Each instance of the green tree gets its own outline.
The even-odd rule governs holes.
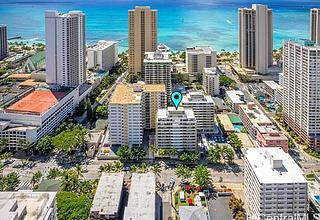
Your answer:
[[[241,141],[235,133],[233,133],[229,135],[228,138],[229,144],[235,149],[239,149],[243,147],[243,146]]]
[[[202,187],[206,187],[210,185],[211,181],[211,176],[207,167],[202,165],[197,165],[194,170],[194,180],[195,184],[196,184]]]
[[[152,172],[156,175],[160,175],[160,174],[162,170],[161,171],[161,166],[158,164],[156,164],[151,167]]]
[[[88,100],[86,104],[87,114],[87,120],[91,123],[92,123],[94,119],[94,115],[90,101]]]
[[[42,173],[39,171],[35,173],[34,173],[32,177],[31,183],[33,187],[33,189],[37,189],[39,187],[40,181],[42,177]]]
[[[52,168],[50,168],[48,172],[47,178],[50,179],[55,179],[60,176],[62,175],[62,173],[58,168],[54,167]]]
[[[106,119],[108,118],[108,110],[107,106],[103,105],[102,106],[98,106],[96,109],[96,115],[99,117]]]
[[[105,163],[107,164],[100,165],[99,170],[99,172],[104,172],[108,173],[112,172],[113,168],[113,165],[110,163]]]
[[[113,166],[113,171],[119,173],[117,172],[121,172],[123,167],[123,164],[119,161],[114,161]]]
[[[214,148],[211,148],[209,149],[207,158],[210,162],[215,163],[221,162],[220,161],[222,158],[221,152],[221,148],[222,147],[218,146]]]
[[[78,125],[74,127],[75,128],[65,130],[63,131],[59,134],[52,138],[52,144],[54,148],[55,149],[60,152],[65,153],[69,155],[73,154],[77,149],[81,149],[84,145],[85,140],[87,133],[86,129],[82,126]]]
[[[175,172],[176,176],[180,179],[182,180],[182,182],[188,181],[189,183],[189,181],[192,176],[192,172],[189,167],[185,166],[187,165],[179,164],[176,169]]]
[[[18,186],[20,182],[19,177],[19,176],[16,172],[12,172],[6,175],[7,176],[1,175],[0,178],[0,190],[3,191],[14,191]]]
[[[80,220],[87,220],[92,203],[92,199],[86,195],[78,195],[77,193],[71,192],[62,191],[57,194],[57,210],[58,216],[57,214],[58,219]]]
[[[236,81],[225,75],[220,75],[219,80],[219,82],[220,86],[231,87],[235,87],[236,83]]]
[[[1,138],[0,141],[0,146],[4,148],[8,146],[10,142],[8,138]]]
[[[134,147],[130,149],[130,159],[137,160],[139,160],[143,158],[144,156],[145,158],[146,153],[143,148]]]
[[[223,152],[227,160],[231,163],[233,162],[235,155],[235,153],[233,149],[229,147],[224,147],[223,150]]]
[[[45,154],[49,152],[53,149],[52,142],[52,137],[50,136],[45,136],[43,137],[37,142],[36,147],[37,151],[43,154]]]
[[[116,153],[116,154],[122,162],[124,160],[129,160],[131,157],[131,152],[128,146],[123,146],[119,148],[118,149]]]
[[[200,153],[198,152],[189,151],[186,151],[182,152],[179,156],[179,160],[184,161],[190,163],[195,163],[200,160]]]
[[[63,172],[62,176],[61,187],[63,191],[73,192],[77,192],[80,182],[78,175],[72,170],[67,170]]]

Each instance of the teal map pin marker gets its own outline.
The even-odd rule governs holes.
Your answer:
[[[173,103],[176,109],[177,110],[181,101],[182,101],[182,94],[180,92],[176,91],[172,93],[171,96],[171,100]]]

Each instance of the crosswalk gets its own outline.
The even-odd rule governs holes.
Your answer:
[[[20,181],[20,183],[18,187],[19,190],[31,190],[32,188],[31,181]]]

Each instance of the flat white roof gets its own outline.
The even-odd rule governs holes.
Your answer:
[[[240,90],[229,90],[231,91],[226,91],[226,95],[228,96],[232,103],[240,104],[244,104],[245,102],[241,100],[240,101],[240,96],[244,96],[244,93]]]
[[[207,75],[219,75],[216,67],[212,67],[208,68],[203,68],[203,72]]]
[[[96,192],[95,196],[94,197],[93,204],[90,211],[93,212],[99,212],[100,216],[102,214],[107,214],[113,215],[117,213],[118,211],[123,187],[124,173],[102,173]]]
[[[131,180],[131,185],[129,193],[128,204],[125,208],[124,216],[123,220],[148,220],[155,219],[156,214],[155,201],[156,197],[155,196],[155,175],[152,173],[142,173],[144,174],[133,173]]]
[[[146,52],[145,55],[144,62],[172,62],[172,59],[170,59],[171,52],[165,52],[158,50],[154,52]]]
[[[190,47],[186,48],[186,52],[189,53],[199,53],[210,54],[215,51],[209,46],[196,46],[194,47]]]
[[[177,111],[175,108],[176,107],[168,107],[166,108],[158,109],[157,118],[163,119],[168,118],[175,118],[179,119],[180,118],[184,118],[195,119],[195,116],[193,110],[190,108],[178,107]]]
[[[278,88],[279,84],[274,81],[263,81],[265,84],[273,90],[276,90]]]
[[[245,150],[245,156],[253,170],[258,179],[260,183],[270,184],[275,183],[307,183],[307,181],[303,175],[303,172],[288,153],[286,153],[280,148],[251,148]],[[281,161],[282,165],[278,168],[273,168],[271,162],[272,160]]]
[[[100,40],[93,46],[88,48],[88,50],[104,50],[109,47],[115,44],[117,44],[117,41],[110,41]]]
[[[185,95],[183,95],[182,102],[183,103],[195,103],[214,104],[214,102],[211,96],[203,94],[203,92],[193,91],[195,92],[190,92]]]
[[[24,191],[9,192],[0,192],[0,207],[1,219],[12,220],[16,219],[15,216],[20,216],[25,208],[27,212],[25,219],[45,219],[49,214],[52,210],[52,205],[54,200],[56,196],[56,192],[33,192],[28,190]],[[18,206],[14,209],[16,201]]]

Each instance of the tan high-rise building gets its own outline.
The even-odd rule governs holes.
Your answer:
[[[129,56],[129,72],[133,73],[142,72],[144,71],[143,65],[143,61],[145,52],[154,52],[157,48],[157,35],[158,37],[157,28],[158,24],[157,23],[157,10],[152,10],[147,6],[137,6],[133,9],[128,11],[128,34]]]
[[[147,85],[142,82],[134,84],[118,84],[109,102],[109,123],[111,144],[131,146],[139,146],[142,144],[143,134],[143,128],[151,129],[156,127],[156,120],[158,109],[166,107],[166,90],[164,84]]]
[[[310,39],[316,43],[318,46],[320,43],[320,8],[314,8],[310,10]]]
[[[254,69],[258,73],[263,74],[267,74],[268,67],[272,65],[273,39],[273,33],[272,10],[265,5],[255,4],[250,8],[240,8],[238,13],[239,19],[239,44],[240,66],[242,68],[247,68]]]
[[[216,56],[216,51],[214,51],[211,47],[207,46],[197,46],[195,47],[190,47],[186,48],[186,62],[187,72],[191,74],[196,75],[201,74],[204,68],[207,68],[216,67],[217,63]]]

